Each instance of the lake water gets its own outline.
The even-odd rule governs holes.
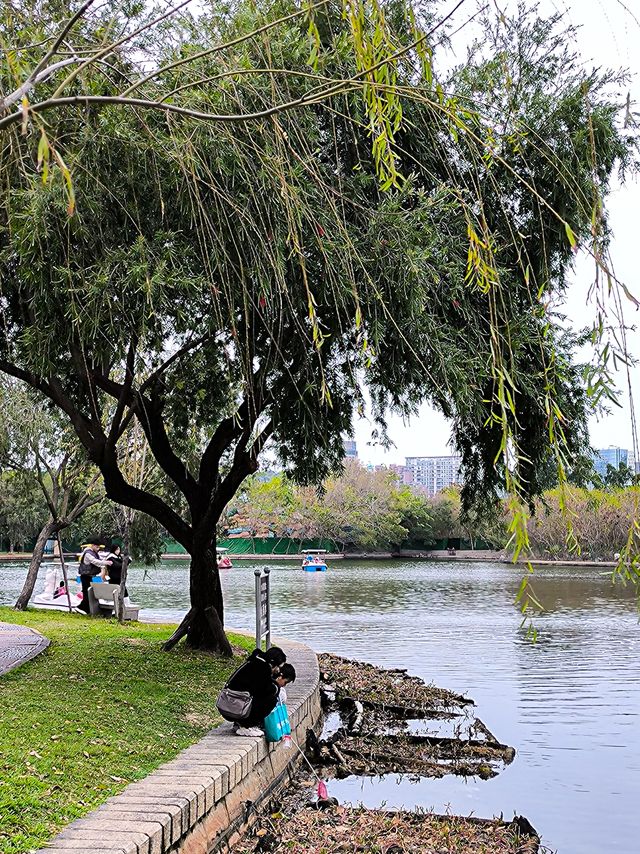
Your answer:
[[[476,702],[476,712],[500,741],[513,745],[519,751],[513,764],[491,781],[450,778],[413,783],[392,778],[365,782],[350,780],[331,783],[330,788],[340,799],[372,805],[413,806],[480,816],[526,814],[550,848],[564,854],[636,854],[640,849],[640,633],[633,591],[613,585],[607,570],[555,567],[537,569],[534,590],[547,611],[535,620],[540,636],[536,645],[526,638],[513,602],[521,571],[500,564],[397,561],[355,563],[340,560],[326,573],[303,573],[295,562],[272,566],[272,625],[274,633],[305,641],[318,651],[328,651],[386,666],[405,667],[427,681],[470,695]],[[187,608],[187,564],[172,564],[148,570],[131,569],[131,597],[143,606],[145,619],[178,620]],[[227,626],[254,630],[254,565],[240,561],[234,568],[223,572]],[[11,603],[18,593],[26,567],[0,564],[0,603]]]

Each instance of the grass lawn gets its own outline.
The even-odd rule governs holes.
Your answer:
[[[17,854],[39,848],[66,824],[83,815],[175,755],[221,721],[215,706],[216,694],[237,662],[181,648],[165,654],[159,647],[172,631],[167,625],[130,623],[120,626],[116,621],[94,619],[58,612],[29,611],[22,613],[0,606],[0,621],[23,624],[38,630],[50,639],[51,646],[34,660],[0,678],[0,850],[5,854]],[[232,644],[251,649],[251,639],[231,635]]]

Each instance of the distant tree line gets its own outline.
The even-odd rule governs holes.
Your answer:
[[[571,486],[567,488],[567,510],[563,511],[560,491],[556,488],[547,492],[536,502],[536,512],[530,523],[530,540],[533,553],[538,558],[556,559],[613,560],[615,555],[621,553],[634,530],[634,521],[640,505],[640,486],[630,486],[587,489],[583,487]],[[570,519],[570,534],[567,529],[566,518]]]
[[[324,539],[334,541],[342,551],[389,551],[401,548],[428,549],[435,547],[443,540],[465,539],[473,546],[480,540],[499,547],[505,540],[505,529],[500,506],[484,516],[463,514],[459,489],[454,487],[431,498],[399,482],[396,474],[386,470],[371,471],[355,461],[348,461],[341,475],[327,478],[320,489],[298,486],[282,473],[266,479],[260,473],[249,479],[234,501],[227,508],[220,522],[219,535],[234,533],[260,537],[276,536],[300,539]]]
[[[331,540],[343,551],[391,551],[399,549],[429,550],[458,539],[469,548],[485,547],[509,550],[508,510],[502,502],[476,510],[464,510],[458,487],[450,487],[431,498],[398,481],[397,474],[386,470],[370,471],[356,461],[346,463],[343,475],[328,477],[320,490],[298,486],[283,473],[266,479],[262,473],[249,478],[241,492],[227,508],[220,522],[218,536],[233,534],[258,537],[290,537],[302,540],[315,539]],[[535,502],[530,526],[531,553],[534,557],[554,559],[612,559],[625,545],[640,503],[640,484],[630,468],[623,463],[616,469],[610,465],[604,479],[591,469],[587,476],[588,486],[568,485],[567,490],[567,508],[562,510],[562,491],[556,487],[549,489]]]
[[[487,546],[499,550],[508,546],[508,513],[501,503],[483,511],[463,511],[459,487],[450,487],[432,498],[401,483],[393,472],[385,470],[370,471],[357,462],[346,463],[343,475],[328,477],[320,490],[299,486],[283,473],[267,478],[261,472],[248,479],[235,500],[228,505],[219,525],[218,537],[234,532],[256,537],[289,537],[302,540],[323,539],[334,541],[342,551],[393,551],[399,549],[429,550],[458,539],[470,548]],[[640,485],[630,468],[622,463],[618,469],[611,467],[603,480],[591,473],[591,487],[569,485],[567,512],[561,510],[561,491],[557,488],[548,489],[536,502],[529,530],[533,556],[552,559],[610,559],[625,546],[640,499]],[[43,529],[50,523],[50,514],[35,472],[25,469],[0,471],[0,546],[7,551],[31,551]],[[81,517],[64,528],[65,544],[79,543],[89,530],[121,538],[124,527],[124,508],[108,500],[98,491],[97,500],[85,509]],[[131,552],[139,562],[153,561],[161,554],[164,531],[149,517],[138,513],[131,528]],[[571,522],[572,537],[567,535],[567,514]],[[51,482],[46,474],[45,485]]]

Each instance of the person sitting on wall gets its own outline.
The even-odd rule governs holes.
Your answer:
[[[244,663],[229,680],[227,687],[234,690],[248,692],[252,697],[251,713],[249,717],[242,721],[242,726],[234,725],[236,735],[243,736],[256,736],[263,735],[262,725],[265,717],[274,709],[278,701],[279,686],[273,681],[279,673],[280,668],[286,661],[286,654],[278,647],[271,647],[265,652],[259,649],[255,649]]]

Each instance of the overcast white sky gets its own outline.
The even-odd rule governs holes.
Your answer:
[[[630,85],[632,101],[639,102],[640,76],[640,0],[542,0],[540,6],[541,14],[564,10],[570,23],[578,27],[577,49],[588,67],[626,68],[633,75]],[[405,456],[449,454],[450,431],[445,419],[425,405],[417,416],[406,425],[397,417],[390,417],[390,435],[397,448],[388,451],[378,446],[369,445],[371,434],[369,424],[362,419],[355,426],[359,457],[365,462],[382,463],[403,463]],[[637,228],[640,186],[636,180],[621,187],[617,186],[608,201],[608,211],[614,235],[612,253],[616,274],[636,296],[640,298],[640,277],[638,273],[637,252],[638,239]],[[631,449],[631,433],[626,374],[621,369],[615,377],[622,392],[621,401],[624,405],[599,420],[593,419],[590,427],[592,444],[596,447],[617,445]],[[590,325],[594,316],[594,307],[587,304],[587,295],[593,279],[593,264],[584,259],[578,261],[564,311],[578,329]],[[456,61],[464,58],[468,36],[461,33],[453,41]],[[640,368],[632,370],[632,386],[637,414],[640,407]],[[628,340],[632,354],[640,358],[640,333],[632,331]],[[628,324],[640,323],[640,319],[630,304],[624,309]],[[517,4],[508,0],[499,0],[498,6],[506,10],[513,9]],[[462,6],[459,19],[461,24],[470,14]]]

